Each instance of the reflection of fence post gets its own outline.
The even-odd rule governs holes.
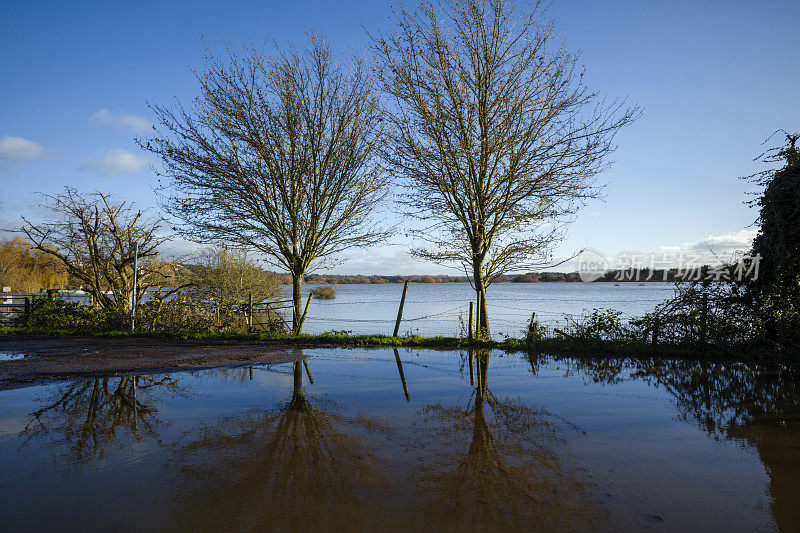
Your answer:
[[[408,282],[407,280],[404,282],[404,286],[401,298],[400,306],[399,307],[395,326],[394,330],[393,337],[397,337],[398,335],[400,325],[402,317],[402,314],[408,286]]]
[[[247,319],[247,323],[248,333],[252,332],[253,305],[253,300],[252,293],[249,293],[248,298]]]
[[[474,302],[470,301],[469,303],[468,320],[468,340],[471,342],[473,339],[473,310]],[[472,370],[472,368],[469,369]]]
[[[657,345],[658,341],[659,330],[660,324],[660,319],[657,315],[654,319],[653,329],[652,334],[652,345]]]
[[[474,386],[474,372],[473,355],[471,347],[468,351],[469,370],[470,374],[470,386]]]
[[[401,359],[400,358],[398,349],[395,347],[393,348],[396,361],[397,365],[403,388],[404,394],[406,398],[407,402],[410,402],[410,394],[409,394],[405,378]]]
[[[138,294],[138,266],[139,242],[137,241],[133,243],[133,267],[131,303],[130,333],[134,333],[135,329],[135,320],[137,308]]]
[[[310,372],[310,370],[307,362],[304,358],[303,363],[304,367],[306,371],[310,384],[313,384],[313,378]]]
[[[133,375],[132,380],[133,404],[133,426],[134,432],[138,431],[138,415],[137,408],[138,404],[137,393],[137,377]]]

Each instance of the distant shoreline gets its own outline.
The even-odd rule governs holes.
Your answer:
[[[306,276],[304,283],[311,284],[345,285],[350,284],[397,284],[406,282],[413,283],[469,283],[470,279],[466,276],[428,275],[341,275],[311,274]],[[542,272],[544,273],[531,273],[508,276],[504,275],[497,278],[493,283],[549,283],[553,282],[568,283],[584,283],[578,272],[572,273]],[[676,273],[669,272],[665,280],[662,272],[655,272],[651,277],[648,272],[640,274],[639,279],[630,279],[630,275],[622,279],[617,279],[623,277],[620,272],[612,271],[590,283],[631,283],[674,282],[680,280]],[[280,274],[282,283],[290,284],[291,280],[288,275]]]

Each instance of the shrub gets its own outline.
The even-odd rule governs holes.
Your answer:
[[[541,340],[545,338],[546,334],[546,329],[536,318],[535,312],[533,313],[529,322],[528,327],[526,333],[526,342],[530,344]]]
[[[571,335],[584,340],[627,341],[636,335],[627,325],[623,323],[621,317],[622,313],[614,310],[599,308],[601,309],[594,309],[588,314],[576,319],[567,318],[568,327],[571,331]]]
[[[174,298],[162,300],[153,300],[140,306],[137,321],[137,330],[149,332],[171,332],[178,331],[188,333],[211,331],[226,333],[242,333],[248,330],[245,305],[230,302],[225,306],[218,305],[218,301],[200,297],[197,293],[188,291]],[[274,313],[254,312],[253,329],[258,332],[275,333],[285,333],[284,322]]]
[[[654,311],[630,322],[638,329],[641,338],[651,335],[654,329],[658,328],[658,342],[672,344],[710,344],[720,346],[729,346],[750,341],[761,336],[763,331],[758,314],[764,317],[764,313],[754,314],[752,309],[743,304],[735,284],[720,282],[679,282],[676,286],[675,295],[669,300],[660,305]]]
[[[326,286],[316,287],[310,290],[310,293],[316,298],[324,300],[331,300],[335,298],[336,294],[336,289],[333,285]]]
[[[38,298],[33,301],[28,315],[22,315],[15,319],[16,325],[38,328],[55,329],[61,329],[79,332],[94,332],[117,331],[129,329],[130,318],[128,314],[116,309],[97,309],[74,302],[70,302],[58,299],[51,300],[43,298]]]

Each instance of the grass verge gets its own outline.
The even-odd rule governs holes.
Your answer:
[[[25,336],[119,338],[169,339],[193,341],[255,342],[269,344],[306,346],[377,347],[402,347],[447,350],[480,349],[497,349],[508,352],[524,352],[535,354],[618,358],[622,357],[643,358],[672,358],[750,360],[797,360],[797,354],[790,354],[772,347],[737,347],[725,348],[696,346],[654,345],[638,342],[616,342],[601,340],[566,337],[546,338],[529,343],[523,339],[506,338],[499,341],[470,341],[464,338],[438,336],[430,337],[415,335],[392,337],[381,335],[356,335],[333,333],[316,335],[306,334],[297,335],[256,333],[178,332],[144,333],[131,333],[123,331],[91,332],[44,328],[0,327],[0,336]]]

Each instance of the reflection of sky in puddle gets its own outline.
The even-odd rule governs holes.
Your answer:
[[[796,525],[798,460],[791,445],[796,436],[798,372],[706,362],[558,359],[492,352],[482,365],[461,353],[425,350],[303,349],[309,367],[287,363],[155,375],[82,378],[0,392],[0,499],[8,512],[0,515],[0,530],[18,529],[21,524],[76,529],[90,521],[110,529],[136,525],[158,529],[299,529],[387,529],[402,523],[409,529],[573,530],[790,529]],[[62,495],[43,508],[35,496],[59,490]]]
[[[21,352],[11,351],[6,351],[0,350],[0,361],[8,361],[22,359],[26,356]]]

